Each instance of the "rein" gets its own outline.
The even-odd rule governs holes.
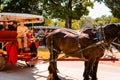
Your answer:
[[[113,42],[111,43],[120,47],[120,44],[118,43]]]

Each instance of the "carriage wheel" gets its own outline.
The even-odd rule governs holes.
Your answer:
[[[5,58],[1,56],[0,57],[0,71],[4,69],[6,64]]]

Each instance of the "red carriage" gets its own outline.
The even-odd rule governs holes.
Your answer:
[[[23,51],[22,55],[21,53],[20,55],[18,50],[17,35],[17,31],[13,31],[9,30],[7,31],[1,30],[0,33],[0,43],[2,43],[2,49],[0,49],[0,70],[3,70],[6,65],[6,63],[10,63],[15,66],[16,66],[17,61],[20,60],[25,61],[28,66],[33,66],[36,64],[32,63],[31,62],[31,61],[37,58],[37,49],[38,45],[37,44],[33,38],[33,36],[30,36],[33,34],[26,34],[26,37],[28,37],[28,49],[27,51]],[[33,23],[42,23],[44,20],[42,16],[33,15],[27,14],[9,13],[0,13],[0,23],[2,26],[4,22],[8,22],[10,24],[14,21],[19,21],[21,20],[25,22],[26,23],[32,23],[32,27],[33,25]]]

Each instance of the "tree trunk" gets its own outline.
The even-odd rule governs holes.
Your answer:
[[[68,16],[67,18],[66,16],[65,24],[65,28],[70,28],[71,30],[72,26],[72,20],[70,16]]]
[[[69,23],[69,28],[72,29],[72,21],[71,16],[69,16],[69,20],[68,25]]]
[[[65,24],[65,28],[69,28],[69,21],[68,17],[66,17]]]
[[[66,17],[65,26],[67,28],[73,28],[71,27],[72,25],[72,19],[71,15],[67,15]],[[72,0],[69,0],[67,8],[68,9],[70,10],[68,11],[72,11]],[[71,14],[71,13],[70,12],[70,14]]]

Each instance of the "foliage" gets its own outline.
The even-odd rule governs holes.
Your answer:
[[[0,3],[0,12],[3,10],[4,6],[7,6],[7,3],[11,1],[9,0],[1,0]]]
[[[116,17],[120,19],[120,0],[105,0],[105,3],[108,8],[112,10],[111,11],[114,17]]]
[[[65,27],[64,23],[65,24],[66,23],[62,20],[60,20],[57,22],[57,26],[61,27]]]
[[[72,23],[72,29],[77,30],[79,30],[81,27],[80,23],[81,25],[81,21],[79,20],[73,20]]]
[[[38,0],[8,0],[10,1],[6,4],[8,5],[3,7],[5,8],[1,11],[6,12],[10,12],[23,13],[27,13],[38,14],[42,14],[41,10],[39,8]]]
[[[111,20],[111,16],[108,16],[108,17],[104,15],[102,17],[98,18],[96,18],[94,23],[95,23],[96,26],[99,26],[101,22],[103,25],[109,24]]]
[[[93,2],[92,2],[89,0],[8,0],[8,1],[4,7],[2,11],[7,12],[25,13],[39,14],[39,15],[43,14],[42,15],[47,18],[52,18],[52,19],[54,18],[61,19],[65,21],[65,25],[67,28],[71,28],[72,24],[72,19],[74,19],[79,20],[81,16],[82,17],[84,15],[88,15],[89,12],[87,8],[89,7],[93,7]],[[3,0],[2,0],[3,2],[5,1]]]
[[[65,25],[67,28],[71,28],[72,19],[74,19],[79,20],[81,16],[82,17],[84,15],[88,15],[89,11],[88,11],[87,7],[92,7],[93,5],[92,1],[91,3],[90,0],[81,0],[83,1],[79,0],[42,0],[43,4],[43,13],[44,13],[46,17],[55,18],[61,19],[65,20]]]
[[[54,23],[52,19],[48,18],[44,20],[46,21],[45,22],[44,26],[54,26]]]
[[[113,17],[111,17],[111,19],[110,23],[120,23],[120,19]]]
[[[56,24],[58,26],[70,28],[75,29],[79,29],[84,26],[99,26],[99,22],[102,22],[104,26],[106,24],[120,22],[120,19],[116,19],[119,18],[120,18],[120,2],[119,0],[1,0],[0,5],[0,13],[1,11],[1,10],[5,12],[9,12],[26,13],[30,13],[35,14],[42,15],[46,18],[45,21],[45,26],[54,26],[55,24],[53,20],[51,19],[56,19],[58,20]],[[88,7],[93,7],[93,4],[96,1],[100,2],[104,2],[111,10],[111,11],[115,17],[109,16],[108,17],[103,15],[103,16],[94,20],[89,18],[90,19],[84,19],[84,15],[88,15],[89,11],[88,12]],[[93,2],[91,1],[95,1]],[[115,18],[116,17],[118,18]]]
[[[95,26],[99,26],[101,21],[103,25],[105,25],[115,23],[120,23],[120,19],[116,18],[112,16],[107,16],[109,17],[105,16],[103,16],[99,18],[96,18],[94,21]]]

